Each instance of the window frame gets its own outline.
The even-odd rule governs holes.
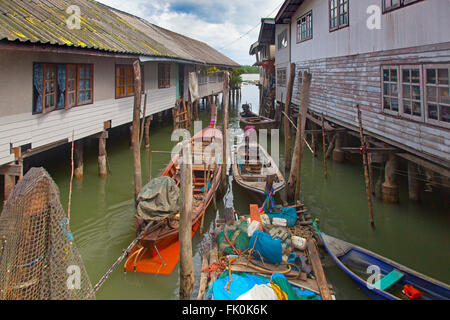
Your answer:
[[[55,110],[56,110],[58,103],[58,89],[57,91],[58,85],[58,64],[52,63],[43,63],[42,66],[43,74],[43,78],[42,99],[42,109],[41,113],[44,114],[51,112]],[[45,103],[46,98],[47,96],[51,96],[52,94],[47,95],[46,92],[46,85],[47,81],[45,77],[46,71],[46,69],[50,68],[50,67],[54,69],[54,72],[55,78],[53,79],[54,83],[54,101],[55,105],[49,108],[46,108]]]
[[[447,68],[449,73],[449,79],[450,77],[450,63],[437,63],[433,64],[423,64],[423,75],[424,89],[423,87],[424,95],[424,102],[425,122],[434,125],[446,128],[450,128],[450,123],[441,120],[431,119],[428,112],[428,92],[427,88],[429,85],[427,82],[427,69],[442,69]],[[446,85],[440,85],[437,83],[432,85],[437,88],[437,97],[438,101],[436,103],[438,110],[438,119],[440,112],[440,105],[450,105],[446,103],[439,103],[439,88]],[[450,87],[450,78],[449,80],[449,89]],[[438,79],[438,74],[436,76]]]
[[[304,14],[297,19],[296,28],[296,42],[297,44],[308,41],[313,39],[313,29],[314,31],[313,24],[313,10],[310,10],[310,11]],[[306,17],[310,15],[311,19],[311,22],[310,37],[309,37],[302,39],[300,34],[300,40],[299,38],[299,22],[304,18],[308,18]],[[306,19],[306,21],[306,27],[308,24]]]
[[[412,5],[422,1],[424,0],[399,0],[399,4],[397,6],[391,7],[388,9],[386,9],[385,2],[387,0],[381,0],[382,4],[382,13],[384,14]],[[391,1],[393,0],[389,0]]]
[[[36,115],[45,114],[55,111],[68,110],[75,107],[87,105],[94,103],[94,64],[85,63],[61,62],[56,63],[54,62],[33,62],[33,80],[34,78],[34,70],[35,66],[39,64],[42,65],[43,88],[42,89],[42,112],[35,112],[35,103],[34,94],[33,92],[32,110],[32,115]],[[56,87],[55,91],[56,99],[56,103],[55,107],[49,108],[45,108],[45,69],[50,66],[56,70],[55,76],[55,81]],[[79,103],[79,66],[90,67],[90,77],[89,79],[91,83],[91,99],[83,103]],[[68,67],[75,67],[75,102],[72,106],[68,105]],[[64,65],[66,74],[65,78],[64,107],[58,109],[57,105],[61,89],[59,88],[58,73],[58,68],[60,65]],[[33,86],[33,90],[34,92],[34,84]]]
[[[424,122],[424,110],[425,112],[424,105],[424,93],[423,70],[422,65],[406,64],[404,65],[399,65],[400,73],[398,78],[400,87],[399,88],[400,100],[399,107],[399,113],[402,118],[406,118],[411,120],[415,120],[420,122]],[[412,114],[405,113],[404,106],[404,92],[403,71],[403,70],[407,69],[419,69],[419,85],[420,91],[421,115],[419,116]],[[412,102],[416,101],[412,98],[412,94],[411,98],[407,98]],[[408,82],[409,85],[413,86],[413,82]],[[413,106],[411,104],[411,111],[413,110]]]
[[[287,68],[277,68],[277,86],[280,87],[286,87],[287,85]],[[279,72],[284,72],[284,79],[283,83],[280,83],[280,79],[281,80],[279,76]]]
[[[94,65],[92,64],[77,64],[77,95],[76,99],[77,103],[76,106],[80,106],[92,104],[94,100],[94,72]],[[90,87],[91,95],[91,99],[84,102],[80,102],[79,99],[79,92],[80,94],[79,88],[80,74],[79,70],[83,67],[86,67],[90,68],[90,75],[89,79],[85,78],[84,80],[89,80],[91,84],[91,89]],[[88,90],[84,90],[85,92]]]
[[[115,67],[115,99],[121,99],[130,97],[134,96],[135,91],[134,82],[134,69],[133,65],[125,64],[116,64]],[[118,89],[117,83],[118,79],[118,72],[121,68],[122,69],[124,73],[123,86],[123,95],[118,95],[117,89]],[[127,70],[131,70],[132,77],[131,78],[131,82],[133,87],[133,91],[130,95],[128,92],[128,89],[130,85],[128,83]]]
[[[65,102],[64,109],[66,109],[67,110],[77,106],[77,91],[78,93],[77,86],[77,77],[78,69],[76,64],[66,64],[66,79],[65,83],[66,87],[65,94]],[[74,88],[69,94],[68,85],[69,80],[68,76],[69,72],[69,68],[73,68],[74,74],[74,78],[70,79],[74,81]],[[73,106],[68,104],[68,99],[70,93],[74,94]]]
[[[171,87],[171,64],[169,63],[158,63],[158,89],[167,89]],[[165,77],[168,76],[168,78]]]
[[[402,97],[400,93],[400,68],[399,66],[387,65],[382,65],[381,68],[381,109],[383,113],[396,116],[400,116],[401,104],[400,106]],[[387,69],[392,70],[396,70],[397,72],[397,84],[396,82],[397,88],[398,111],[396,111],[389,109],[385,109],[384,106],[384,100],[385,96],[384,87],[385,83],[384,76],[384,70],[386,70]],[[393,83],[389,77],[388,85],[392,85]],[[391,100],[393,97],[392,95],[388,95],[388,96]],[[392,105],[392,100],[391,102],[391,107]]]
[[[333,32],[342,29],[346,28],[350,26],[350,0],[343,0],[345,5],[345,1],[347,4],[347,14],[346,12],[347,18],[347,22],[342,24],[340,23],[341,11],[341,0],[337,0],[337,25],[334,27],[332,27],[332,23],[331,14],[332,13],[331,6],[331,2],[335,0],[328,0],[328,10],[329,28],[329,32]]]

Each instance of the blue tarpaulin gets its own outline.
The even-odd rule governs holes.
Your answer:
[[[281,207],[281,212],[278,212],[274,211],[270,213],[267,213],[268,217],[269,217],[271,222],[272,222],[274,218],[278,218],[287,220],[287,226],[291,228],[294,227],[297,222],[298,217],[297,214],[296,209],[294,208]]]
[[[278,264],[282,262],[282,244],[280,239],[273,239],[270,234],[265,233],[259,230],[254,232],[249,244],[249,248],[253,248],[254,252],[252,254],[256,259],[261,259],[261,256],[266,260],[274,264]]]

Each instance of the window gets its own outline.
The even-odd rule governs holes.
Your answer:
[[[83,64],[84,65],[68,64],[40,63],[35,63],[33,67],[33,105],[32,110],[33,114],[46,113],[56,110],[65,109],[69,109],[75,106],[80,105],[88,104],[93,102],[93,65]]]
[[[382,68],[382,85],[383,89],[382,94],[383,112],[390,114],[398,115],[402,117],[450,128],[450,82],[449,78],[450,72],[450,64],[432,64],[428,65],[418,65],[386,66]]]
[[[384,67],[383,70],[383,110],[388,113],[398,114],[399,108],[399,101],[398,78],[398,67]]]
[[[421,68],[414,66],[415,67],[402,66],[401,69],[402,98],[402,110],[403,116],[410,117],[422,117],[422,108],[421,75]]]
[[[450,99],[449,95],[450,87],[449,83],[450,65],[429,65],[425,67],[425,84],[426,88],[425,91],[426,99],[425,97],[427,111],[426,118],[429,123],[443,124],[448,127],[450,127]]]
[[[198,78],[199,85],[203,85],[207,83],[208,79],[205,71],[203,70],[202,70],[199,75]]]
[[[44,112],[48,112],[54,110],[57,104],[57,66],[52,64],[45,64],[43,67],[43,77],[44,75],[43,84],[43,108]]]
[[[330,31],[332,31],[349,26],[349,0],[329,0],[329,27]]]
[[[76,104],[76,85],[77,81],[76,76],[77,72],[76,69],[76,65],[67,65],[66,68],[66,103],[65,108],[68,109],[74,107]]]
[[[78,96],[77,105],[81,105],[88,104],[93,102],[93,89],[92,85],[93,81],[93,65],[78,65],[78,87],[77,85]]]
[[[162,89],[163,88],[170,88],[170,64],[164,64],[160,63],[162,64],[158,64],[158,88]]]
[[[287,29],[286,29],[278,35],[278,49],[282,49],[287,47],[288,46],[288,42]]]
[[[383,8],[383,13],[389,12],[394,10],[417,2],[421,1],[423,0],[382,0]]]
[[[312,20],[312,11],[311,11],[298,19],[297,24],[297,42],[301,42],[312,39],[313,35]]]
[[[285,87],[286,85],[286,80],[287,82],[286,76],[286,72],[287,72],[286,68],[282,69],[278,69],[277,72],[277,85],[281,87]]]
[[[134,71],[132,65],[116,65],[116,99],[125,97],[134,96]]]

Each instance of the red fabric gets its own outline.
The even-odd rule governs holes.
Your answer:
[[[403,291],[408,297],[409,298],[414,300],[419,299],[422,295],[422,293],[411,285],[405,285]]]

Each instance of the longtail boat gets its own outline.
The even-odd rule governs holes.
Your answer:
[[[236,147],[234,154],[234,159],[232,167],[235,181],[241,186],[249,191],[264,195],[268,176],[275,176],[273,183],[273,188],[274,194],[283,189],[286,185],[286,181],[274,160],[262,146],[256,143],[247,144],[244,142]]]
[[[340,268],[370,297],[377,300],[408,300],[412,299],[429,300],[446,300],[450,299],[450,286],[419,273],[404,266],[370,251],[352,244],[335,238],[322,233],[321,236],[328,252]],[[368,280],[376,270],[380,270],[379,279]]]
[[[251,108],[250,105],[246,104],[245,103],[242,107],[244,111],[240,113],[240,122],[242,127],[253,126],[256,130],[265,129],[270,129],[275,128],[276,124],[276,121],[272,119],[262,116],[258,115],[250,111]]]
[[[172,273],[179,260],[179,216],[174,216],[158,222],[154,222],[155,226],[150,226],[149,230],[144,236],[133,248],[130,252],[124,267],[126,272],[135,272],[168,275]],[[222,147],[222,135],[221,131],[215,128],[215,116],[211,121],[212,125],[194,136],[191,140],[193,153],[197,155],[201,145],[201,153],[200,157],[205,163],[192,165],[193,187],[192,234],[192,237],[198,229],[207,210],[219,186],[221,179],[222,164],[220,159],[220,155],[212,155],[207,159],[203,158],[205,149],[215,142]],[[181,180],[179,162],[180,155],[176,155],[170,162],[161,175],[165,177],[169,177],[176,181],[178,187],[180,187]],[[136,224],[139,232],[139,223],[136,218]],[[144,230],[141,226],[140,230]]]

